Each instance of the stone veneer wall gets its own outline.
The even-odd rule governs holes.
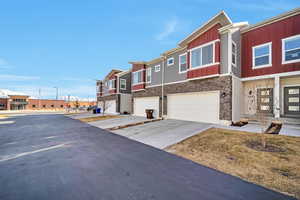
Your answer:
[[[164,115],[167,115],[167,94],[183,93],[198,92],[211,91],[215,91],[220,90],[220,117],[219,115],[220,120],[227,120],[231,121],[232,117],[232,76],[221,76],[213,78],[206,79],[202,79],[190,81],[174,84],[164,86]],[[142,97],[161,96],[161,86],[156,87],[148,88],[142,91],[133,92],[133,98]],[[161,117],[161,107],[162,101],[160,97],[160,101],[159,110],[160,108],[159,114]]]

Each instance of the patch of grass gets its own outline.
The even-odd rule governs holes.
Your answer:
[[[105,116],[102,116],[90,117],[78,119],[81,121],[84,122],[90,122],[103,120],[115,118],[119,118],[122,116],[116,115],[103,115]]]
[[[202,133],[189,138],[177,144],[171,146],[166,149],[167,151],[194,161],[207,166],[257,184],[262,185],[268,188],[300,198],[300,138],[280,135],[265,135],[267,143],[267,151],[259,146],[261,139],[261,135],[252,133],[213,128]]]

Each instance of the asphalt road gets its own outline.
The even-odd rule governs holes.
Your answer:
[[[0,124],[0,200],[14,200],[89,200],[93,199],[102,200],[143,200],[148,199],[177,200],[263,200],[292,199],[283,195],[256,185],[245,182],[237,178],[219,172],[165,152],[88,125],[61,115],[32,115],[6,119],[16,121],[12,124]]]

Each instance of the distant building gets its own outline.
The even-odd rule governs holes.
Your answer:
[[[62,110],[68,108],[77,108],[75,107],[82,108],[87,108],[87,107],[96,105],[96,101],[70,101],[70,102],[63,100],[41,99],[31,99],[30,96],[23,93],[11,91],[10,90],[0,89],[0,110]]]

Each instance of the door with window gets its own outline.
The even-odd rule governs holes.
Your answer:
[[[284,90],[284,111],[285,115],[290,116],[300,117],[300,86],[295,86],[291,87],[285,87]]]
[[[261,113],[272,114],[273,114],[273,88],[260,88],[262,89],[257,89],[257,111]]]

